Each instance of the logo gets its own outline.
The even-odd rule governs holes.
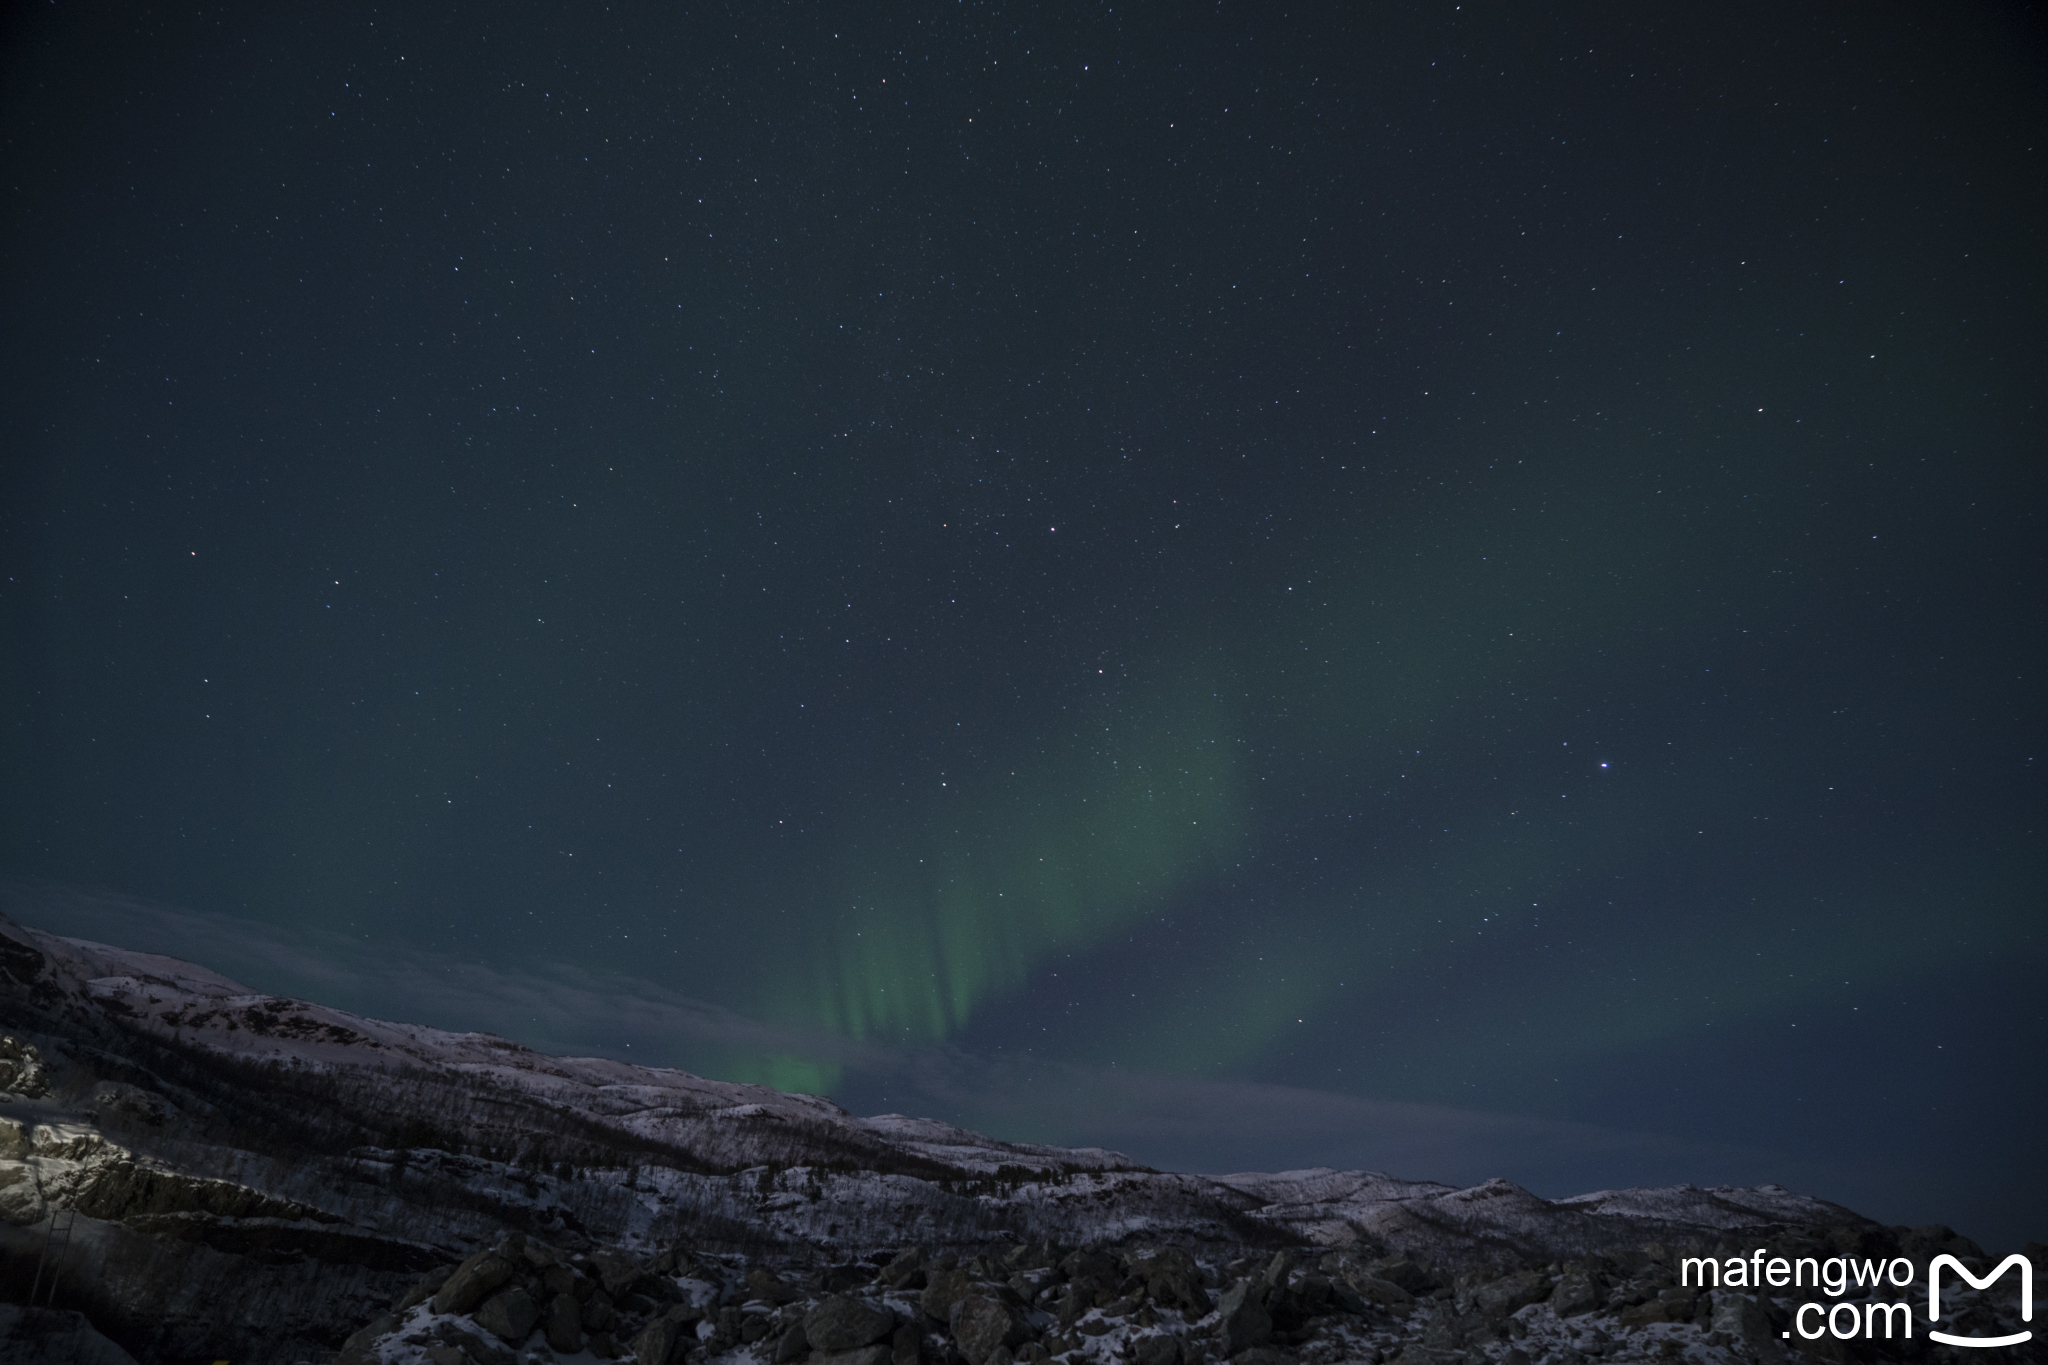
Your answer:
[[[1816,1341],[1827,1335],[1843,1341],[1858,1338],[1875,1339],[1881,1325],[1884,1338],[1912,1338],[1913,1311],[1907,1302],[1878,1302],[1884,1283],[1899,1289],[1910,1288],[1916,1278],[1913,1262],[1902,1256],[1890,1260],[1804,1257],[1794,1259],[1772,1256],[1760,1247],[1747,1258],[1684,1258],[1680,1266],[1680,1285],[1748,1290],[1759,1294],[1768,1289],[1815,1287],[1837,1302],[1830,1304],[1812,1301],[1800,1303],[1793,1316],[1793,1329],[1781,1332],[1781,1337]],[[1941,1273],[1944,1265],[1980,1291],[1990,1288],[2008,1269],[2019,1269],[2022,1321],[2032,1321],[2033,1267],[2026,1255],[2011,1254],[1986,1276],[1980,1278],[1952,1254],[1935,1256],[1928,1269],[1928,1322],[1941,1321]],[[1958,1348],[2012,1347],[2032,1340],[2031,1329],[1996,1337],[1963,1336],[1930,1328],[1929,1338]]]
[[[2032,1322],[2033,1271],[2030,1261],[2023,1255],[2014,1252],[1983,1278],[1977,1277],[1953,1255],[1943,1254],[1931,1261],[1928,1274],[1929,1284],[1928,1318],[1931,1323],[1940,1317],[1940,1280],[1942,1268],[1946,1265],[1980,1291],[1988,1288],[2010,1268],[2018,1267],[2020,1273],[2022,1321]],[[1965,1337],[1930,1329],[1928,1335],[1933,1340],[1956,1347],[1977,1348],[2010,1346],[2030,1341],[2032,1334],[2030,1330],[1993,1338]]]

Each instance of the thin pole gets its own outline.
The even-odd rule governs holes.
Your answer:
[[[77,1212],[74,1206],[70,1211],[71,1216],[67,1223],[65,1239],[60,1247],[58,1256],[52,1267],[52,1288],[46,1306],[54,1308],[54,1300],[61,1274],[63,1261],[68,1251],[68,1245],[76,1220]],[[52,1231],[54,1231],[54,1214],[52,1220]]]
[[[56,1216],[56,1209],[52,1207],[49,1214],[50,1225],[46,1232],[45,1240],[39,1254],[37,1270],[28,1304],[32,1307],[40,1285],[40,1281],[47,1255],[50,1241],[54,1233]]]

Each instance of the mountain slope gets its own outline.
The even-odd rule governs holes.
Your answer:
[[[1849,1210],[1778,1189],[1618,1191],[1549,1202],[1502,1180],[1464,1189],[1366,1172],[1307,1171],[1210,1177],[1153,1172],[1112,1151],[1016,1144],[901,1114],[859,1119],[824,1099],[600,1059],[547,1057],[498,1037],[370,1020],[308,1002],[270,997],[191,964],[0,923],[0,1213],[0,1298],[21,1302],[61,1266],[57,1298],[144,1358],[317,1359],[429,1268],[460,1260],[514,1232],[562,1247],[612,1246],[645,1257],[685,1244],[701,1252],[840,1260],[907,1245],[1167,1243],[1231,1254],[1301,1245],[1357,1254],[1407,1253],[1444,1268],[1554,1261],[1659,1243],[1708,1245],[1798,1227],[1876,1228]]]

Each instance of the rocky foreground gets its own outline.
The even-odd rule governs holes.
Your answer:
[[[1787,1364],[1790,1360],[1953,1359],[1965,1353],[1918,1338],[1845,1343],[1829,1335],[1790,1346],[1795,1300],[1683,1286],[1667,1246],[1533,1267],[1496,1264],[1452,1274],[1408,1256],[1285,1248],[1266,1256],[1215,1260],[1176,1246],[992,1245],[969,1253],[908,1248],[823,1267],[777,1258],[700,1255],[680,1245],[647,1261],[610,1247],[573,1251],[515,1234],[457,1264],[434,1269],[346,1343],[333,1365],[423,1361],[441,1365],[628,1359],[644,1365],[725,1361],[737,1365],[1070,1365],[1183,1365],[1227,1361],[1232,1365],[1538,1365],[1583,1365],[1591,1359]],[[1820,1234],[1782,1233],[1767,1245],[1774,1255],[1906,1252],[1979,1257],[1976,1247],[1941,1227],[1898,1234],[1838,1227]],[[1986,1335],[2011,1329],[2019,1315],[2017,1279],[2004,1297],[1973,1295],[1943,1318],[1950,1330]],[[2041,1359],[2030,1344],[2007,1358]]]
[[[1948,1228],[1885,1228],[1846,1209],[1775,1187],[1606,1191],[1553,1202],[1502,1180],[1464,1189],[1356,1170],[1201,1176],[1154,1172],[1114,1152],[1014,1144],[904,1115],[857,1118],[825,1100],[597,1059],[549,1058],[499,1038],[396,1024],[261,994],[188,963],[40,933],[0,917],[0,1359],[9,1363],[214,1361],[259,1365],[633,1360],[644,1365],[1188,1365],[1198,1364],[1581,1365],[1590,1359],[1781,1365],[1788,1360],[2041,1359],[2040,1341],[1982,1351],[1929,1343],[1929,1328],[1980,1338],[2028,1330],[2017,1274],[1976,1291],[1950,1275],[1937,1324],[1926,1321],[1928,1263],[1946,1253],[1982,1277],[1994,1264]],[[1701,1289],[1685,1258],[1748,1256],[1761,1247],[1776,1256],[1903,1263],[1914,1283],[1816,1290]],[[1911,1304],[1912,1338],[1805,1338],[1794,1315],[1805,1300],[1854,1319],[1865,1301]]]

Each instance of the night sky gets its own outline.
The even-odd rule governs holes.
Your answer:
[[[14,7],[0,77],[6,199],[0,422],[0,861],[12,916],[47,929],[190,957],[263,988],[376,1014],[830,1094],[856,1111],[929,1113],[1011,1138],[1105,1144],[1180,1170],[1361,1166],[1459,1182],[1503,1174],[1551,1197],[1634,1183],[1783,1183],[1894,1222],[1946,1221],[1991,1246],[2048,1236],[2042,835],[2044,209],[2048,44],[2035,6],[999,6],[145,6]]]

